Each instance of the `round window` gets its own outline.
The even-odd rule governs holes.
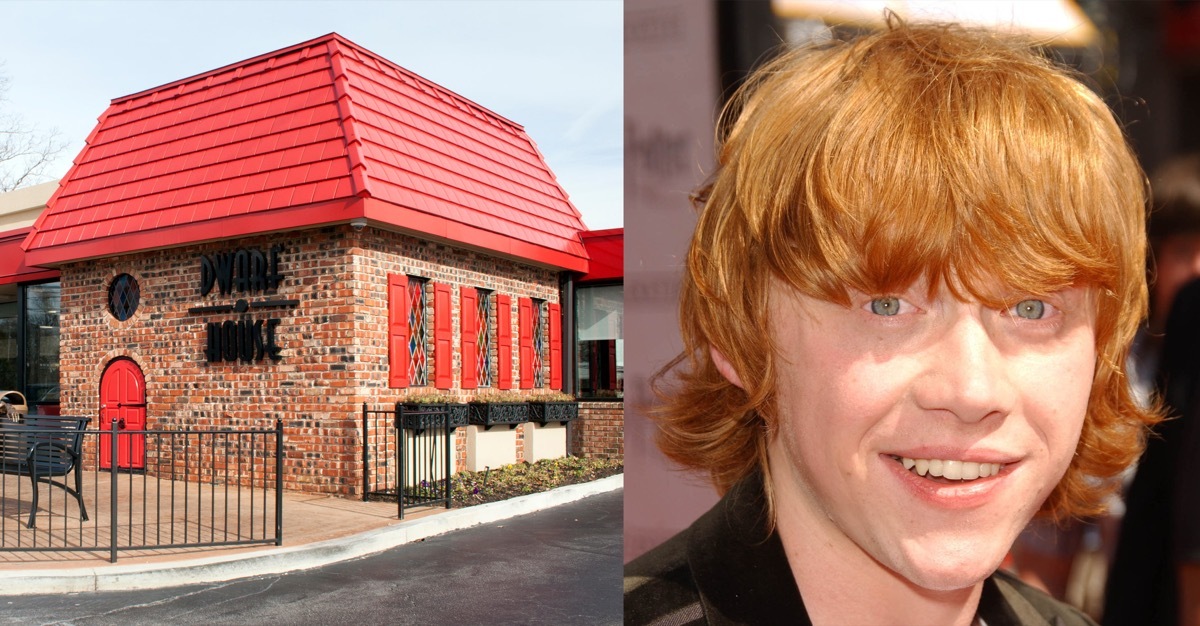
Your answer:
[[[110,313],[119,321],[124,321],[132,317],[139,304],[140,298],[140,290],[137,280],[129,274],[120,274],[114,278],[110,284],[108,292],[108,305]]]

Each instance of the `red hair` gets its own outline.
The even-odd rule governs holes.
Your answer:
[[[895,25],[854,41],[789,51],[755,72],[723,114],[717,171],[694,196],[701,215],[690,246],[681,296],[681,329],[686,351],[656,376],[660,448],[678,464],[707,471],[720,492],[754,471],[768,472],[766,445],[775,432],[775,350],[767,329],[769,286],[774,278],[808,296],[849,305],[847,287],[866,293],[899,293],[920,278],[998,307],[986,286],[995,280],[1022,293],[1047,294],[1075,284],[1089,286],[1095,300],[1097,363],[1085,422],[1073,463],[1042,509],[1056,516],[1096,513],[1111,481],[1089,480],[1114,476],[1136,459],[1159,412],[1135,404],[1125,377],[1125,357],[1146,311],[1145,177],[1107,105],[1073,76],[1011,38],[950,25],[920,26]],[[716,370],[709,348],[722,352],[746,386],[733,386]]]

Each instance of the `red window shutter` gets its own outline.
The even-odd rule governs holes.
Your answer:
[[[531,299],[522,297],[518,299],[519,360],[520,384],[521,389],[532,388],[534,376],[533,371],[533,305]]]
[[[453,381],[453,365],[451,289],[449,285],[441,284],[434,284],[434,386],[439,389],[451,389]]]
[[[388,344],[389,388],[405,388],[408,383],[408,363],[409,359],[408,340],[407,276],[399,274],[388,274]]]
[[[474,389],[478,386],[477,373],[477,353],[478,297],[476,289],[470,287],[462,286],[460,290],[460,346],[462,367],[461,368],[461,389]]]
[[[496,299],[497,325],[497,388],[503,390],[512,389],[512,342],[511,307],[511,296],[497,294]]]
[[[561,323],[561,306],[557,303],[548,303],[549,356],[550,376],[550,388],[554,390],[561,390],[562,386],[563,353],[562,348]]]

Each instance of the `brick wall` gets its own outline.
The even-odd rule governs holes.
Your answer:
[[[623,459],[623,402],[588,402],[580,402],[578,419],[570,423],[568,450],[571,455],[589,458]]]
[[[452,284],[451,300],[454,313],[452,343],[454,347],[454,375],[453,394],[464,400],[487,389],[463,390],[459,388],[461,381],[461,356],[458,352],[461,341],[459,286],[487,289],[496,294],[511,295],[511,337],[518,337],[517,297],[529,297],[558,302],[558,277],[554,271],[506,261],[481,253],[456,249],[446,244],[418,239],[372,229],[364,232],[359,245],[350,250],[356,261],[353,271],[354,291],[352,297],[362,299],[362,315],[357,321],[367,336],[378,339],[364,348],[362,359],[370,376],[366,385],[387,392],[387,275],[393,273],[427,279],[432,283]],[[508,364],[516,388],[520,376],[515,347],[512,362]],[[404,393],[438,392],[433,386],[429,386],[406,389]],[[437,358],[430,344],[427,349]]]
[[[286,432],[285,483],[287,488],[326,493],[357,494],[361,461],[359,422],[362,403],[389,404],[433,387],[398,389],[388,388],[387,274],[400,273],[452,285],[454,383],[449,392],[465,400],[478,390],[460,390],[459,285],[484,288],[513,296],[513,325],[517,324],[516,299],[523,296],[558,301],[557,272],[444,244],[373,229],[357,232],[346,225],[157,251],[68,265],[62,268],[60,371],[63,413],[98,416],[101,375],[112,360],[123,356],[136,362],[146,377],[147,429],[221,428],[268,428],[281,418]],[[200,296],[200,256],[246,249],[269,250],[273,244],[282,244],[279,268],[284,280],[274,292]],[[231,320],[278,318],[277,341],[282,350],[280,361],[208,363],[205,357],[207,323]],[[107,311],[107,289],[114,277],[125,272],[139,280],[141,305],[130,319],[120,323]],[[252,302],[270,298],[299,300],[295,307],[250,308],[246,313],[188,313],[189,308],[235,304],[240,298]],[[461,465],[462,434],[455,445]],[[519,378],[514,349],[513,378]]]

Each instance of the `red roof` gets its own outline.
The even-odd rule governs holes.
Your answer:
[[[28,264],[48,265],[143,250],[366,218],[380,225],[475,247],[553,267],[587,272],[587,254],[580,239],[581,217],[522,127],[396,65],[333,33],[298,45],[112,101],[24,244]]]
[[[623,228],[601,230],[582,232],[583,241],[590,259],[589,270],[580,280],[580,282],[623,280]]]

